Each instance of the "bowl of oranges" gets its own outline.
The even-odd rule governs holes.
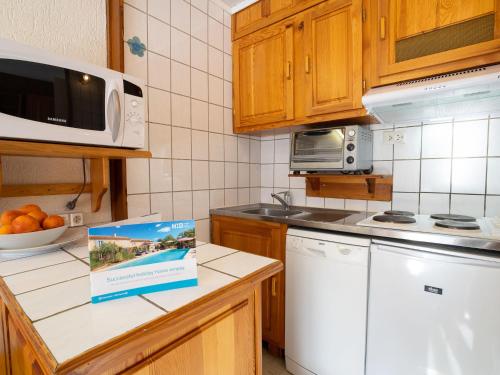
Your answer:
[[[4,211],[0,216],[0,249],[16,249],[31,248],[52,243],[62,235],[67,228],[63,218],[58,215],[49,215],[43,211],[40,207],[34,204],[27,204],[17,209]]]

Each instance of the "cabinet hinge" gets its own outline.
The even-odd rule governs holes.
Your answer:
[[[366,20],[366,11],[365,7],[362,7],[361,14],[362,22],[365,22]]]
[[[363,93],[366,89],[366,81],[364,78],[362,81],[362,87]]]

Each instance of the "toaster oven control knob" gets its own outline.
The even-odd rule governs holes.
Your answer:
[[[354,157],[350,156],[346,158],[346,160],[348,164],[350,164],[354,163]]]
[[[349,130],[348,133],[349,136],[351,137],[355,136],[356,132],[355,130]]]
[[[132,100],[131,102],[131,106],[134,107],[135,107],[139,104],[138,103],[136,100]]]
[[[355,145],[352,143],[348,143],[346,147],[348,151],[353,151],[355,149]]]

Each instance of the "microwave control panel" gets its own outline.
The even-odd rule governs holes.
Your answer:
[[[130,83],[131,82],[124,81],[125,85],[124,104],[124,118],[125,122],[123,144],[124,147],[139,148],[144,148],[145,128],[145,105],[142,90],[140,87]]]

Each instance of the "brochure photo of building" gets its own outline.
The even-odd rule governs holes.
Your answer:
[[[191,220],[184,221],[160,222],[89,228],[89,245],[90,267],[92,272],[106,271],[170,261],[194,258],[196,242],[195,237],[195,223]]]

